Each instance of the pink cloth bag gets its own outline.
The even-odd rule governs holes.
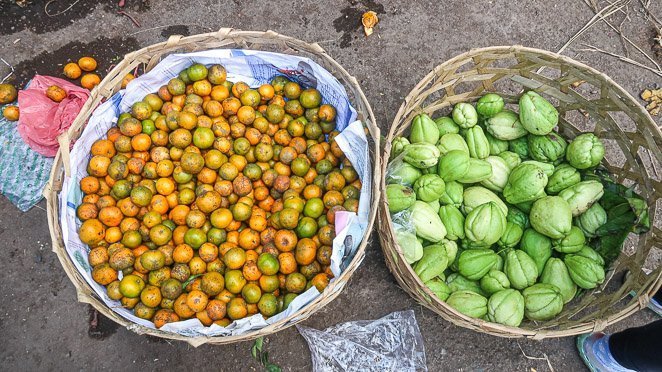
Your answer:
[[[59,147],[57,137],[69,128],[84,104],[89,97],[90,93],[87,89],[77,86],[72,83],[62,79],[48,76],[35,75],[27,89],[19,91],[18,102],[20,109],[20,115],[18,127],[18,131],[23,140],[35,151],[45,156],[54,157]],[[48,98],[45,93],[50,85],[57,85],[66,91],[67,97],[59,103]]]

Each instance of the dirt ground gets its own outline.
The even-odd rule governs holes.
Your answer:
[[[26,8],[20,8],[11,0],[0,0],[0,56],[17,70],[9,81],[21,86],[36,73],[59,75],[64,64],[83,55],[93,55],[100,63],[100,72],[105,72],[127,52],[158,42],[173,34],[187,35],[229,27],[251,30],[272,30],[312,42],[318,42],[360,82],[377,116],[380,128],[386,132],[401,102],[411,88],[437,64],[474,47],[517,44],[556,51],[595,14],[581,0],[535,1],[496,0],[474,1],[428,1],[352,0],[277,2],[273,1],[157,0],[127,0],[125,9],[141,26],[134,24],[129,17],[118,13],[117,1],[34,1]],[[3,289],[0,294],[0,369],[5,370],[220,370],[261,370],[250,354],[251,343],[193,348],[185,343],[167,342],[133,333],[104,318],[93,319],[97,326],[90,331],[91,314],[87,305],[77,302],[75,289],[63,271],[51,247],[44,203],[23,214],[0,196],[0,275]],[[375,319],[397,310],[414,309],[425,344],[428,368],[432,371],[449,370],[496,370],[539,371],[550,370],[547,361],[539,359],[546,355],[555,371],[584,370],[572,338],[539,341],[501,339],[454,326],[421,307],[399,288],[387,269],[377,239],[373,236],[363,263],[339,297],[302,324],[319,330],[344,321]],[[660,87],[662,78],[603,54],[582,51],[588,44],[622,54],[621,40],[613,29],[599,23],[570,47],[565,53],[606,73],[636,97],[643,88]],[[295,327],[265,338],[271,361],[288,370],[299,371],[312,369],[309,348]],[[653,41],[656,32],[636,0],[628,6],[628,18],[621,27],[631,40],[662,63]],[[360,28],[360,15],[367,10],[377,11],[380,20],[375,33],[367,39]],[[611,331],[641,325],[656,318],[646,309],[607,329]],[[662,20],[662,2],[651,2],[651,11]],[[10,71],[0,63],[0,78]],[[621,13],[613,19],[620,24]]]

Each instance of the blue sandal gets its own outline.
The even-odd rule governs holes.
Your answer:
[[[628,372],[633,370],[622,367],[613,357],[609,349],[609,336],[601,332],[595,332],[597,333],[586,334],[578,336],[576,343],[579,354],[586,365],[591,372],[603,372],[607,371],[614,372]]]

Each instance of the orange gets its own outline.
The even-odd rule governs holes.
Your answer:
[[[303,266],[311,264],[316,259],[317,249],[316,245],[312,239],[305,238],[300,240],[297,244],[295,252],[295,257],[298,264]]]
[[[279,271],[284,274],[289,274],[295,272],[297,268],[297,263],[294,254],[291,252],[286,252],[279,254],[278,258],[279,264]]]
[[[149,307],[154,308],[160,305],[162,297],[160,290],[158,287],[152,285],[148,285],[141,291],[140,296],[141,302],[145,305]]]
[[[243,318],[248,315],[248,311],[246,301],[242,298],[232,298],[227,305],[227,315],[230,319],[235,320]]]
[[[97,218],[98,212],[98,210],[95,204],[89,203],[82,203],[77,209],[77,217],[82,221],[88,220],[90,219]]]
[[[134,79],[135,79],[135,76],[133,74],[129,73],[127,73],[123,79],[121,84],[121,88],[124,89],[128,84],[128,83]],[[167,90],[166,91],[167,93]]]
[[[242,269],[243,276],[249,281],[254,281],[259,280],[262,275],[255,261],[247,261],[244,265]]]
[[[96,266],[108,262],[109,258],[107,248],[103,247],[97,247],[89,251],[88,257],[88,261],[91,266]]]
[[[91,90],[98,85],[101,81],[100,77],[96,74],[92,73],[86,73],[81,79],[81,86],[89,90]]]
[[[207,263],[209,263],[217,259],[218,257],[218,249],[216,245],[209,243],[205,243],[198,249],[198,253],[201,259]]]
[[[95,219],[91,219],[83,222],[78,232],[81,240],[84,244],[91,246],[95,246],[104,239],[105,235],[105,228],[99,220]]]
[[[15,121],[19,120],[20,115],[20,111],[18,107],[13,105],[7,105],[3,110],[3,116],[9,121]]]
[[[111,227],[106,230],[105,241],[108,243],[115,243],[120,241],[122,237],[122,233],[120,228],[118,227]]]
[[[89,71],[94,71],[97,67],[97,63],[95,59],[91,57],[83,57],[78,60],[78,66],[84,71],[91,72]]]
[[[135,151],[147,151],[150,149],[151,143],[151,137],[148,135],[144,133],[140,133],[135,136],[131,139],[131,143],[132,147]]]
[[[224,278],[222,274],[218,272],[208,272],[203,275],[201,281],[200,287],[203,292],[210,296],[215,296],[221,293],[225,286],[225,282]]]
[[[219,320],[224,318],[226,314],[226,303],[222,301],[217,299],[213,299],[208,302],[206,309],[207,315],[213,320]]]
[[[223,260],[226,265],[228,269],[238,269],[242,267],[246,261],[246,255],[245,251],[241,248],[235,247],[227,251],[223,256]]]
[[[187,304],[187,294],[183,293],[174,301],[173,309],[178,316],[185,319],[193,317],[195,313]]]
[[[260,237],[258,232],[249,228],[246,228],[241,231],[239,235],[239,246],[245,249],[254,249],[258,247],[260,243]]]
[[[94,267],[92,271],[92,277],[94,281],[102,285],[107,285],[116,280],[118,276],[116,271],[110,267],[107,263],[103,263]]]
[[[91,175],[97,177],[105,177],[108,173],[108,168],[111,162],[111,160],[107,157],[96,155],[91,158],[88,164],[87,172]]]
[[[173,261],[177,263],[187,263],[193,258],[194,252],[191,246],[184,244],[180,244],[175,247],[172,255],[173,257]]]
[[[174,311],[170,309],[161,309],[157,311],[152,319],[156,328],[160,328],[166,324],[174,322],[178,322],[180,319],[178,315]]]
[[[192,290],[194,291],[189,292],[187,297],[186,304],[191,310],[195,312],[199,312],[205,310],[208,302],[208,295],[201,291],[197,290]]]
[[[45,95],[53,101],[56,102],[60,102],[66,98],[67,94],[65,90],[60,87],[55,85],[52,85],[47,88]]]
[[[70,79],[77,79],[81,76],[82,72],[80,67],[75,63],[72,62],[65,65],[63,69],[63,72],[66,77]]]

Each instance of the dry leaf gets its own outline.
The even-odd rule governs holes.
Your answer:
[[[377,18],[377,13],[373,11],[367,11],[369,12],[365,12],[362,16],[362,22],[366,36],[370,36],[373,32],[373,29],[375,26],[379,21],[378,16]]]
[[[585,80],[578,80],[580,81],[576,81],[571,84],[573,88],[577,88],[586,82]]]

